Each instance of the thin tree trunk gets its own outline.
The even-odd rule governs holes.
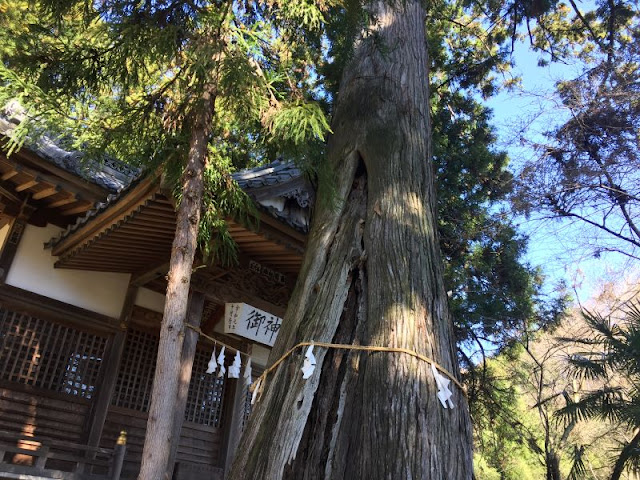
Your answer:
[[[204,93],[202,101],[202,105],[193,119],[187,164],[182,179],[182,199],[177,210],[176,230],[172,248],[164,312],[161,328],[159,347],[141,466],[138,480],[164,480],[172,442],[178,440],[173,438],[174,412],[176,406],[180,375],[181,358],[192,268],[196,250],[204,183],[203,174],[207,152],[207,146],[213,108],[213,99],[211,93]]]
[[[175,468],[177,453],[184,421],[185,411],[190,384],[192,376],[193,363],[197,347],[199,334],[195,331],[189,328],[185,333],[181,358],[179,383],[177,400],[174,410],[173,440],[168,458],[167,465],[166,478],[172,478]],[[201,320],[205,301],[205,295],[200,292],[192,292],[190,297],[187,318],[187,324],[196,327],[200,327]]]
[[[560,457],[552,450],[546,454],[546,476],[547,480],[561,480],[560,465]]]
[[[610,480],[619,480],[621,477],[630,458],[637,455],[636,453],[640,445],[640,428],[635,434],[631,441],[625,445],[620,454],[616,460],[612,474]]]
[[[271,357],[272,362],[299,340],[412,348],[432,358],[457,375],[452,324],[447,307],[436,228],[435,197],[431,160],[424,12],[418,0],[371,2],[369,15],[377,21],[362,36],[342,80],[332,127],[335,133],[329,144],[329,164],[336,174],[333,186],[321,184],[318,204],[302,270]],[[266,388],[241,439],[228,479],[235,480],[250,478],[306,480],[310,479],[472,479],[471,431],[467,405],[462,393],[453,385],[455,409],[444,409],[436,396],[437,390],[429,365],[405,355],[393,353],[363,353],[317,348],[317,369],[308,381],[301,378],[302,353],[291,357],[268,378]]]

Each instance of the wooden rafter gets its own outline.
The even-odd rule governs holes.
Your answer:
[[[70,204],[75,202],[79,200],[79,199],[76,195],[72,194],[67,197],[50,203],[46,206],[49,208],[56,208]]]
[[[93,205],[91,202],[85,202],[87,201],[80,203],[76,206],[61,211],[61,215],[66,216],[75,215],[86,212],[91,209]]]
[[[60,177],[25,166],[7,158],[3,155],[0,155],[0,163],[9,166],[10,170],[7,174],[15,170],[18,173],[29,176],[51,186],[57,186],[66,191],[80,195],[94,202],[103,200],[107,193],[104,189],[73,176],[67,172],[64,177]],[[66,179],[70,176],[76,181],[70,181]],[[10,178],[16,177],[13,174]],[[24,154],[16,156],[24,156]]]
[[[40,200],[49,197],[58,193],[62,190],[61,189],[60,187],[56,185],[57,186],[48,187],[40,191],[36,192],[32,195],[32,199],[35,200]]]
[[[90,192],[99,200],[104,199],[105,194],[105,190],[101,187],[79,177],[75,174],[67,171],[40,157],[34,153],[24,149],[14,154],[20,159],[28,161],[31,165],[49,173],[60,179],[65,183],[76,186],[76,190],[81,188],[87,195],[91,199]]]
[[[16,184],[15,191],[17,192],[21,192],[29,189],[39,184],[40,180],[38,177],[36,177],[32,179],[17,185]]]
[[[130,192],[109,208],[64,239],[53,248],[52,255],[61,256],[67,254],[73,249],[77,248],[89,241],[96,236],[101,234],[113,224],[121,221],[129,215],[137,211],[137,209],[154,195],[157,189],[158,178],[152,177],[148,177],[143,180],[134,188]]]
[[[5,181],[10,179],[17,175],[19,172],[19,170],[17,169],[12,169],[7,172],[4,173],[0,178],[1,180]]]
[[[8,186],[4,186],[7,184],[3,184],[1,185],[0,186],[0,196],[5,198],[11,202],[18,203],[22,203],[23,199],[16,195],[15,194]]]

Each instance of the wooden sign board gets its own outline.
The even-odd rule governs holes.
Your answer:
[[[282,319],[274,315],[247,304],[243,303],[225,303],[224,333],[237,335],[255,342],[261,343],[269,346],[273,346],[282,323]]]

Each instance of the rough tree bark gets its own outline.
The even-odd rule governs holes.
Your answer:
[[[329,163],[336,174],[332,188],[339,201],[319,203],[317,207],[302,270],[271,357],[271,363],[299,340],[412,348],[434,359],[455,375],[458,371],[451,319],[448,310],[436,230],[434,181],[430,159],[430,134],[424,11],[419,0],[390,0],[368,3],[369,13],[376,23],[364,29],[340,84],[329,147]],[[429,365],[403,354],[371,353],[316,349],[317,367],[309,381],[301,377],[302,353],[292,356],[273,373],[243,435],[228,479],[235,480],[250,478],[277,479],[472,479],[471,430],[467,404],[461,392],[453,385],[455,409],[443,409],[436,395],[437,390]],[[332,186],[320,185],[319,197],[331,195]]]
[[[203,174],[207,153],[207,146],[213,108],[213,94],[205,93],[202,99],[202,105],[194,116],[191,127],[191,135],[187,163],[182,180],[182,199],[177,210],[176,231],[172,247],[163,319],[161,325],[160,341],[142,458],[139,480],[164,480],[171,449],[173,438],[174,412],[176,406],[180,378],[181,358],[192,268],[196,251],[204,184]]]

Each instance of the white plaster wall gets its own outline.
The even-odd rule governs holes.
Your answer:
[[[61,229],[52,225],[43,228],[27,225],[7,277],[6,283],[51,298],[115,318],[119,317],[124,301],[129,280],[129,274],[62,269],[54,269],[53,265],[57,258],[51,255],[51,251],[44,248],[44,243],[60,233]]]
[[[146,288],[139,288],[136,295],[135,304],[150,310],[160,313],[164,312],[165,295],[159,293]]]
[[[0,251],[1,251],[10,229],[10,224],[8,224],[0,228]]]

